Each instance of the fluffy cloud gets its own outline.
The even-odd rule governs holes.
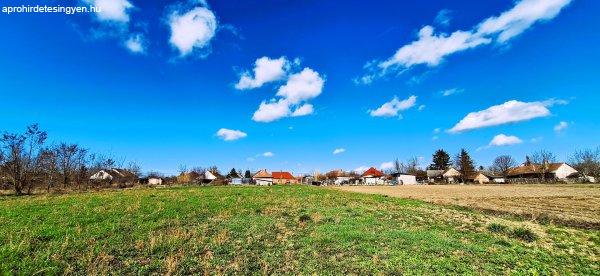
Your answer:
[[[335,155],[340,154],[346,151],[346,149],[344,148],[338,148],[334,150],[333,153]]]
[[[515,122],[524,121],[540,117],[544,117],[551,114],[549,107],[555,104],[565,104],[565,101],[555,100],[549,100],[541,102],[523,102],[512,100],[502,104],[493,106],[481,111],[473,112],[470,113],[449,130],[449,132],[454,133],[475,129],[492,126]]]
[[[296,117],[308,115],[313,113],[314,109],[313,105],[306,102],[320,95],[324,85],[325,79],[317,72],[307,67],[300,72],[289,75],[285,84],[280,87],[276,95],[280,99],[271,99],[269,102],[263,101],[253,115],[252,119],[257,122],[271,122],[286,117]]]
[[[391,101],[385,103],[377,109],[373,110],[369,110],[369,115],[376,117],[387,117],[398,116],[398,112],[408,109],[414,106],[416,102],[417,97],[413,95],[408,98],[404,100],[400,101],[396,95]]]
[[[411,43],[400,48],[392,57],[385,61],[378,64],[379,67],[384,70],[394,66],[399,66],[405,68],[411,67],[418,64],[424,64],[432,67],[436,66],[448,55],[457,52],[476,47],[480,45],[490,43],[490,39],[478,36],[469,31],[456,31],[449,35],[443,33],[435,34],[433,26],[425,26],[419,32],[419,39]]]
[[[232,141],[247,137],[247,134],[239,130],[234,130],[223,128],[222,128],[217,131],[216,135],[225,141]]]
[[[313,105],[311,104],[303,104],[303,105],[295,109],[291,114],[292,117],[296,117],[308,115],[313,113]]]
[[[420,29],[417,40],[399,48],[394,55],[386,60],[380,62],[370,61],[365,66],[369,72],[355,81],[366,84],[370,83],[375,79],[384,75],[390,71],[402,71],[417,65],[425,65],[432,67],[439,65],[449,55],[495,42],[502,44],[522,33],[536,23],[550,20],[557,16],[563,8],[573,0],[522,0],[517,2],[514,7],[498,16],[489,17],[471,29],[466,31],[460,30],[455,31],[450,34],[442,33],[436,34],[432,26],[426,26]]]
[[[556,125],[554,127],[554,131],[556,132],[560,132],[568,127],[570,125],[567,122],[563,121],[560,122]]]
[[[255,76],[253,76],[247,71],[242,74],[239,81],[235,86],[235,88],[240,90],[257,88],[262,86],[263,84],[279,80],[285,77],[287,71],[290,67],[290,63],[285,57],[281,57],[277,59],[272,59],[268,57],[261,57],[255,61],[255,65],[253,71]]]
[[[252,120],[259,122],[271,122],[290,115],[290,105],[285,99],[281,99],[277,101],[272,100],[272,101],[268,103],[264,101],[261,103],[257,111],[253,115]]]
[[[86,0],[87,3],[96,7],[100,9],[100,11],[95,13],[96,17],[101,21],[108,21],[120,23],[126,23],[130,21],[129,14],[129,10],[135,7],[128,1],[126,0]]]
[[[289,77],[286,84],[280,87],[276,95],[287,99],[290,103],[295,104],[299,102],[317,97],[322,91],[324,80],[319,74],[319,73],[307,67],[300,72],[292,75]]]
[[[196,49],[203,49],[207,47],[214,36],[216,32],[218,23],[216,17],[212,11],[204,7],[197,7],[184,13],[180,11],[175,11],[170,14],[168,21],[171,30],[171,34],[169,42],[178,50],[181,56],[185,56],[191,53]]]
[[[385,170],[391,169],[394,168],[394,162],[390,162],[392,161],[388,162],[385,162],[380,165],[380,169]]]
[[[564,7],[569,4],[572,0],[523,0],[518,2],[513,8],[496,17],[491,17],[482,22],[477,29],[477,34],[484,36],[489,35],[496,36],[497,42],[503,43],[522,33],[538,21],[542,22],[550,20],[557,16]]]
[[[265,152],[261,155],[264,157],[273,157],[274,155],[272,152],[268,151],[269,152]]]
[[[518,144],[522,143],[523,141],[519,138],[515,136],[509,136],[504,134],[501,134],[497,135],[490,141],[489,146],[504,146]]]
[[[142,54],[146,52],[146,42],[142,34],[136,34],[131,36],[124,42],[125,47],[131,52],[135,54]]]

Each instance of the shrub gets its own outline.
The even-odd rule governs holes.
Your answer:
[[[538,238],[536,234],[531,230],[526,228],[520,227],[514,229],[511,234],[514,238],[517,238],[527,242],[532,242],[536,240]]]
[[[488,225],[487,228],[490,232],[499,233],[503,233],[507,232],[508,228],[507,226],[497,223],[492,223]]]

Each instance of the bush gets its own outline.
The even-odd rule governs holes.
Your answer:
[[[508,229],[508,227],[504,225],[497,223],[490,223],[487,228],[490,232],[499,233],[506,233]]]
[[[520,227],[514,229],[511,234],[514,238],[517,238],[527,242],[532,242],[536,240],[538,238],[536,234],[531,230],[526,228]]]

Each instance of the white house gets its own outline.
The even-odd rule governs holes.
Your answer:
[[[392,179],[398,182],[398,185],[413,185],[418,184],[417,179],[416,181],[416,176],[408,174],[400,173],[393,173],[391,176],[394,178]]]
[[[234,170],[228,174],[227,177],[226,177],[229,183],[229,184],[236,185],[240,185],[243,183],[243,179],[239,173],[236,171]]]
[[[379,185],[386,184],[383,173],[373,167],[371,167],[361,175],[361,179],[363,184],[370,185]]]
[[[255,184],[258,185],[272,185],[273,183],[273,176],[265,169],[261,170],[260,170],[254,174],[252,178]]]
[[[529,164],[524,164],[520,166],[513,168],[508,171],[508,178],[539,178],[542,174],[547,179],[553,179],[564,180],[574,175],[577,175],[578,171],[572,167],[565,163],[558,163],[536,164],[531,163]]]
[[[148,180],[148,184],[151,185],[162,185],[163,181],[163,179],[159,177],[149,177]]]

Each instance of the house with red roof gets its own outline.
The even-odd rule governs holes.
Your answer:
[[[272,172],[273,185],[274,184],[296,184],[298,183],[298,179],[293,176],[290,172],[286,172],[283,171],[279,172]]]
[[[384,174],[380,171],[373,167],[372,167],[367,170],[361,175],[361,181],[363,184],[370,185],[379,185],[386,184],[386,180]]]

